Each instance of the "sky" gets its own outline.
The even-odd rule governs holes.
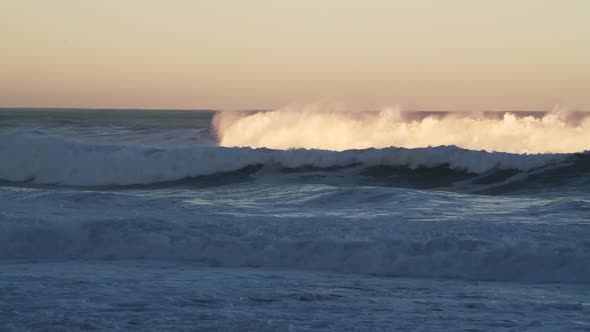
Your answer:
[[[0,0],[0,107],[58,107],[216,109],[274,109],[287,104],[333,100],[364,109],[396,105],[415,110],[547,110],[556,106],[590,111],[590,0],[578,0],[248,0]]]

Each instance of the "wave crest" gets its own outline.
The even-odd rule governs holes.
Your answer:
[[[176,148],[155,148],[136,146],[90,144],[38,133],[0,134],[0,179],[8,181],[87,186],[148,184],[234,171],[250,166],[259,165],[282,168],[314,167],[319,168],[344,167],[353,165],[374,166],[404,166],[410,168],[444,166],[454,170],[481,173],[496,169],[510,169],[524,171],[543,166],[550,162],[566,158],[570,155],[550,154],[524,155],[497,152],[473,151],[451,146],[412,149],[398,148],[351,150],[340,152],[320,150],[281,150],[203,146]]]
[[[405,112],[398,109],[386,109],[376,112],[370,111],[358,112],[344,111],[334,107],[318,104],[302,107],[288,107],[274,111],[246,112],[221,112],[215,115],[214,123],[220,145],[258,148],[287,149],[298,148],[332,150],[339,151],[354,149],[397,147],[414,148],[447,145],[453,145],[472,150],[500,151],[514,153],[569,153],[585,151],[590,148],[590,114],[581,112],[554,111],[549,113],[537,112],[481,112],[475,113],[453,112]]]

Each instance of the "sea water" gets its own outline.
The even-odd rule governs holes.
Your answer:
[[[570,152],[567,139],[584,136],[583,119],[554,127],[564,139],[560,148],[550,148],[547,128],[535,133],[535,124],[548,125],[544,115],[486,117],[491,135],[514,119],[538,140],[521,144],[475,141],[445,135],[428,139],[442,146],[415,138],[387,146],[385,138],[347,140],[304,129],[318,124],[317,120],[290,116],[278,127],[269,112],[223,113],[208,111],[0,109],[0,330],[190,330],[304,331],[309,330],[424,330],[497,330],[590,331],[590,157],[578,144]],[[394,137],[419,130],[448,126],[438,115],[421,115],[402,120],[409,126]],[[356,125],[375,121],[358,114],[350,117]],[[251,116],[263,116],[255,126],[243,121]],[[461,116],[461,120],[478,120],[479,115]],[[235,140],[240,129],[246,140]],[[457,145],[450,145],[444,139],[457,139]],[[301,138],[318,135],[312,143]],[[518,149],[542,149],[528,153]],[[325,120],[334,124],[333,113]]]

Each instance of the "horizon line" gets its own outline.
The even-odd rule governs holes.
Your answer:
[[[279,110],[281,108],[271,109],[231,109],[199,108],[155,108],[151,107],[145,108],[123,107],[53,107],[41,107],[35,106],[31,107],[27,106],[0,106],[0,110],[62,110],[66,111],[83,110],[91,110],[98,111],[102,110],[125,111],[163,111],[204,112],[220,112],[225,111],[248,112],[262,112]],[[552,113],[556,110],[537,110],[515,109],[495,110],[491,109],[487,110],[458,110],[454,111],[438,110],[431,110],[403,109],[402,107],[401,112],[414,112],[437,113],[468,113],[483,112],[487,113],[512,112],[537,113]],[[566,109],[565,112],[584,113],[590,113],[590,110],[574,109],[570,110]],[[374,112],[382,109],[371,109],[357,110],[360,111],[365,111]]]

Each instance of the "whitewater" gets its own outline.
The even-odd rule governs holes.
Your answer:
[[[375,111],[346,110],[332,105],[314,104],[267,111],[189,111],[54,109],[0,109],[0,330],[258,330],[262,331],[351,330],[472,330],[589,331],[590,327],[590,158],[590,114],[557,109],[549,112],[415,112],[392,108]]]

